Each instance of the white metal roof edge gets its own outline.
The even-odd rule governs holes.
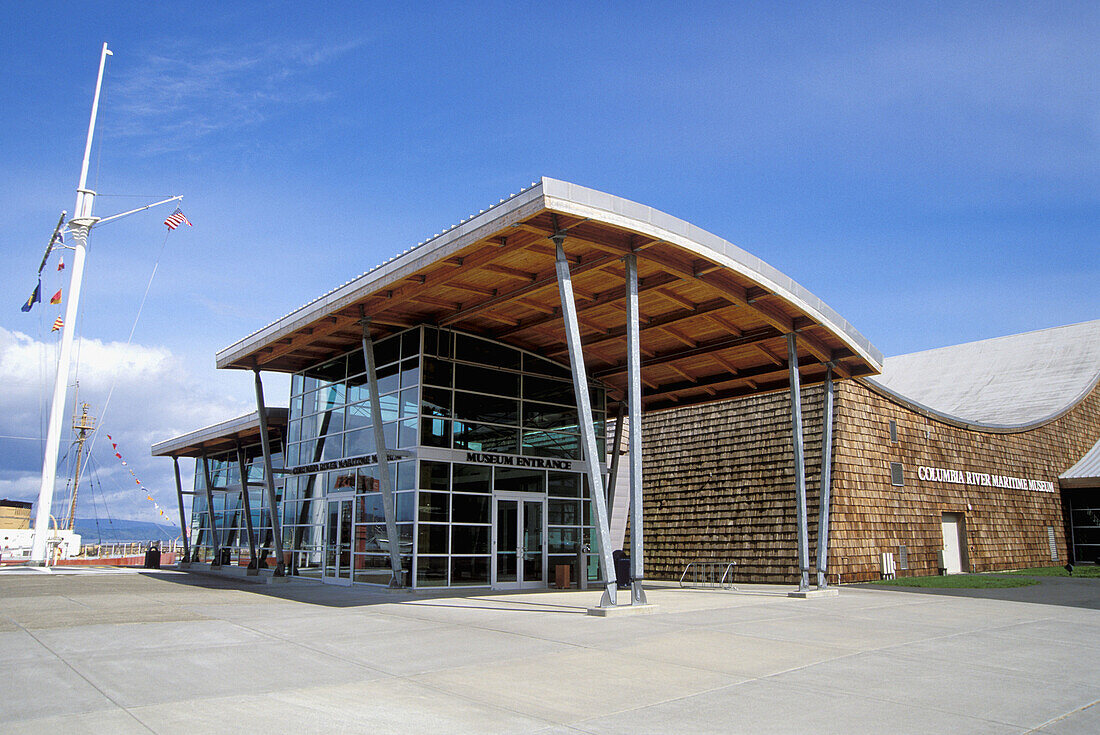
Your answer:
[[[881,370],[884,358],[881,352],[853,326],[809,290],[758,257],[712,233],[652,207],[582,186],[554,179],[542,178],[543,190],[549,208],[590,219],[597,212],[604,214],[597,219],[670,242],[684,249],[714,260],[726,267],[749,278],[793,304],[844,340],[853,351]]]
[[[1059,476],[1062,485],[1070,487],[1079,486],[1091,486],[1100,480],[1100,439],[1075,464]]]
[[[253,412],[218,423],[201,428],[191,432],[156,443],[151,446],[151,456],[169,456],[194,444],[216,439],[243,431],[259,427],[259,414],[257,410]],[[289,409],[282,407],[267,407],[268,418],[276,418],[287,419],[289,415]]]
[[[248,354],[333,311],[353,303],[363,296],[409,276],[421,268],[462,249],[484,236],[485,231],[494,232],[546,208],[617,225],[661,239],[711,259],[753,280],[792,303],[839,336],[857,354],[881,370],[884,358],[881,352],[834,310],[802,286],[756,256],[703,229],[653,208],[613,195],[560,180],[544,177],[532,186],[391,259],[216,353],[216,367],[221,368]]]
[[[1030,421],[1013,424],[1004,424],[976,421],[937,410],[882,385],[870,377],[857,379],[874,391],[885,397],[931,418],[963,428],[994,433],[1019,433],[1040,427],[1062,417],[1084,400],[1100,383],[1100,372],[1099,370],[1086,387],[1059,409],[1051,413]]]

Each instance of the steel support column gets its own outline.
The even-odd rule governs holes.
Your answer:
[[[827,587],[827,559],[830,524],[831,473],[833,416],[833,387],[832,364],[827,364],[823,401],[823,422],[820,481],[820,511],[818,529],[817,562],[817,587],[823,589]]]
[[[809,590],[809,562],[806,491],[804,459],[800,383],[798,364],[796,336],[793,332],[787,334],[788,367],[789,373],[795,481],[797,528],[798,560],[800,572],[799,591]]]
[[[360,321],[362,332],[362,346],[369,384],[369,395],[376,456],[382,503],[388,541],[392,575],[390,583],[390,588],[400,588],[405,586],[399,546],[400,542],[395,516],[394,485],[390,471],[389,460],[385,439],[372,339],[370,335],[370,320],[364,317]]]
[[[284,554],[277,502],[274,486],[274,475],[272,466],[270,441],[262,382],[259,369],[254,369],[254,376],[260,437],[264,466],[264,481],[273,543],[276,560],[273,576],[278,577],[285,576]]]
[[[245,516],[246,526],[250,554],[250,558],[246,574],[255,576],[258,572],[257,548],[250,501],[248,485],[247,468],[244,449],[238,441],[236,448],[236,455],[241,485],[242,508]]]
[[[190,563],[190,551],[183,497],[182,485],[180,471],[178,461],[178,457],[173,456],[174,472],[177,492],[182,544],[184,548],[183,559],[183,563]]]
[[[207,512],[213,544],[213,558],[211,562],[211,568],[217,568],[221,566],[220,561],[221,554],[220,539],[214,508],[212,488],[212,482],[207,458],[204,453],[200,459],[202,465],[204,481],[205,496],[207,500]]]
[[[595,436],[588,383],[582,350],[576,309],[568,263],[563,247],[564,235],[557,234],[553,238],[556,255],[556,271],[576,402],[583,443],[583,451],[586,464],[591,500],[596,513],[596,534],[599,545],[599,557],[605,582],[605,591],[600,603],[601,607],[617,605],[617,589],[611,545],[610,530],[605,488],[600,466]]]
[[[631,547],[630,562],[632,582],[632,604],[646,604],[647,600],[642,584],[644,577],[644,551],[642,441],[642,424],[640,326],[637,256],[630,254],[625,256],[627,295],[627,386],[629,413],[630,508],[630,533]]]

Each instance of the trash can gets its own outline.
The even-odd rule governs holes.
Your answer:
[[[145,553],[144,563],[143,567],[147,569],[160,569],[161,561],[161,553],[157,545],[151,545]]]
[[[220,565],[228,565],[232,564],[231,554],[231,550],[228,548],[221,548],[220,551]]]
[[[613,553],[613,561],[615,569],[616,582],[619,589],[629,589],[632,581],[630,573],[630,559],[623,550],[615,550]]]

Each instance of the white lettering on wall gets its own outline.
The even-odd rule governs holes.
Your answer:
[[[918,466],[917,471],[918,478],[924,481],[971,485],[1043,492],[1055,492],[1054,482],[1040,480],[945,468]]]

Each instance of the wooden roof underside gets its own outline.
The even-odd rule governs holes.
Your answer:
[[[670,243],[644,236],[611,224],[572,217],[545,210],[479,240],[455,254],[296,329],[238,359],[225,367],[294,372],[356,347],[361,342],[360,313],[370,317],[375,337],[421,324],[434,324],[492,338],[569,364],[554,266],[553,232],[565,232],[564,246],[570,264],[588,376],[608,384],[612,401],[621,399],[625,391],[626,317],[624,254],[638,255],[643,395],[646,410],[715,401],[788,387],[786,333],[798,332],[800,378],[807,383],[823,381],[827,362],[834,362],[836,378],[874,374],[878,369],[850,350],[842,339],[791,304],[737,272]]]

